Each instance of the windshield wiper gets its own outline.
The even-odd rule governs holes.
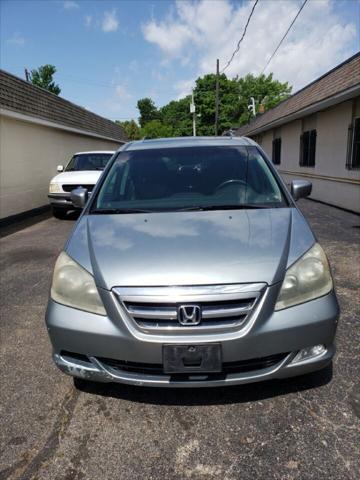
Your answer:
[[[257,209],[276,208],[270,205],[256,204],[226,204],[224,205],[217,205],[199,206],[187,207],[176,210],[179,211],[201,211],[222,210],[230,210],[253,209]]]
[[[150,210],[141,209],[123,208],[107,208],[105,209],[97,208],[90,211],[91,214],[121,214],[142,213],[149,213],[152,211]]]

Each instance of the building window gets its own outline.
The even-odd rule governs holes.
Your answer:
[[[300,137],[300,166],[309,167],[315,167],[316,139],[317,133],[315,129],[304,131]]]
[[[281,161],[281,138],[275,138],[272,143],[272,160],[273,164],[278,165],[280,165]]]
[[[352,169],[360,169],[360,117],[355,118],[353,124],[349,128],[349,140],[348,147],[347,164],[347,168]]]

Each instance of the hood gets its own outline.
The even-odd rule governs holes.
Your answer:
[[[102,173],[102,171],[100,170],[87,171],[75,171],[63,172],[57,175],[51,179],[51,182],[63,184],[74,184],[78,185],[82,183],[85,184],[96,184]]]
[[[83,215],[67,245],[68,254],[93,274],[99,287],[110,289],[115,286],[143,286],[198,285],[262,282],[272,284],[282,280],[287,267],[313,245],[315,239],[305,220],[296,208],[198,212],[174,212],[143,214],[103,215]]]

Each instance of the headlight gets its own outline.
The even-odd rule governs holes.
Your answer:
[[[51,290],[51,298],[58,303],[62,304],[82,310],[102,315],[107,315],[100,297],[92,275],[74,261],[63,251],[59,256],[55,265]]]
[[[49,189],[49,193],[61,193],[62,191],[62,189],[61,184],[57,183],[50,183]]]
[[[307,252],[287,270],[275,308],[275,310],[279,310],[315,299],[328,293],[332,290],[333,286],[332,278],[328,262],[325,254],[320,245],[316,243],[311,249]]]

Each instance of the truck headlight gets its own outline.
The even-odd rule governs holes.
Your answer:
[[[329,293],[333,287],[333,282],[327,258],[321,246],[317,243],[308,251],[287,270],[274,310],[279,310],[315,299]]]
[[[49,192],[50,194],[55,193],[61,193],[62,191],[62,189],[61,184],[57,183],[50,183],[49,190]]]
[[[63,251],[59,256],[55,265],[51,290],[51,298],[58,303],[89,312],[103,315],[107,315],[100,297],[92,275],[74,261]]]

